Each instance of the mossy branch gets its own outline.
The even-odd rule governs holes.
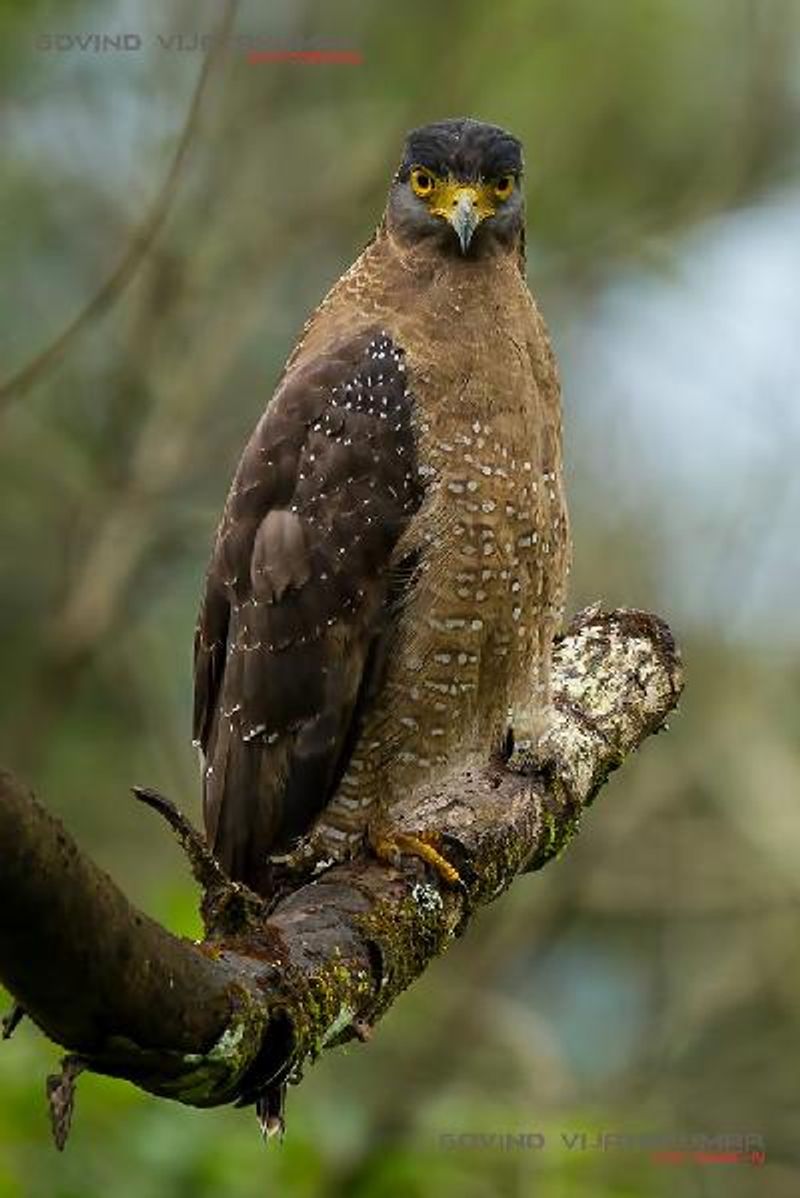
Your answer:
[[[628,610],[604,613],[594,608],[581,613],[555,648],[553,681],[557,718],[545,741],[542,768],[528,776],[510,772],[499,760],[453,774],[445,784],[416,792],[392,810],[399,828],[437,835],[465,883],[464,890],[451,889],[412,858],[393,869],[369,857],[339,866],[295,890],[270,912],[257,896],[225,880],[184,818],[154,792],[138,791],[139,797],[164,814],[181,839],[202,889],[206,938],[198,944],[179,939],[131,906],[111,879],[85,857],[58,822],[9,775],[0,775],[0,977],[18,1002],[47,1035],[70,1051],[64,1074],[49,1083],[56,1140],[64,1143],[78,1066],[128,1079],[148,1091],[196,1106],[259,1101],[264,1127],[279,1126],[282,1091],[324,1047],[366,1037],[373,1024],[468,924],[477,907],[493,901],[520,874],[540,867],[560,852],[577,829],[583,811],[615,768],[652,733],[661,729],[682,688],[680,658],[667,626],[655,616]]]

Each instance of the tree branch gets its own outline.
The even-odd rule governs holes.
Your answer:
[[[204,891],[205,940],[198,945],[177,938],[131,906],[110,878],[83,856],[60,824],[8,775],[0,775],[0,977],[34,1021],[90,1069],[127,1078],[145,1089],[198,1107],[259,1099],[274,1113],[285,1082],[299,1080],[302,1067],[325,1047],[368,1035],[371,1026],[467,925],[476,908],[497,898],[520,873],[539,868],[563,849],[577,829],[581,815],[613,770],[652,733],[660,730],[681,694],[680,658],[667,626],[656,617],[625,609],[606,614],[594,607],[580,614],[555,649],[553,681],[557,716],[544,744],[544,767],[529,777],[509,772],[500,760],[457,772],[445,784],[417,791],[392,810],[393,821],[404,830],[436,834],[466,883],[464,891],[450,889],[413,859],[394,870],[369,857],[338,866],[296,889],[270,912],[259,898],[222,877],[189,825],[167,801],[145,790],[138,796],[165,815],[180,838]],[[71,1113],[72,1059],[70,1075],[51,1087]]]

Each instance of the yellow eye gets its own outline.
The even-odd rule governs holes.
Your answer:
[[[416,195],[423,198],[428,196],[432,193],[434,186],[434,180],[430,173],[421,168],[414,168],[411,173],[410,179],[412,188]]]
[[[494,189],[496,197],[501,200],[508,199],[512,193],[514,188],[514,178],[510,175],[506,175],[499,178],[495,181]]]

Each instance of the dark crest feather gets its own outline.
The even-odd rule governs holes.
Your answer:
[[[459,179],[493,178],[505,174],[521,175],[523,169],[522,148],[518,139],[502,128],[467,118],[460,118],[433,123],[414,130],[408,133],[403,158],[396,177],[402,181],[407,178],[412,166],[419,165],[426,166],[438,175],[450,175]]]

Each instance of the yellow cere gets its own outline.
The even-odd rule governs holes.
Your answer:
[[[445,178],[436,177],[428,168],[414,167],[410,173],[411,188],[417,196],[426,200],[432,214],[449,219],[460,198],[465,194],[473,200],[478,217],[482,219],[495,214],[498,204],[508,199],[514,190],[514,179],[512,175],[505,175],[495,179],[464,182],[449,176]]]

